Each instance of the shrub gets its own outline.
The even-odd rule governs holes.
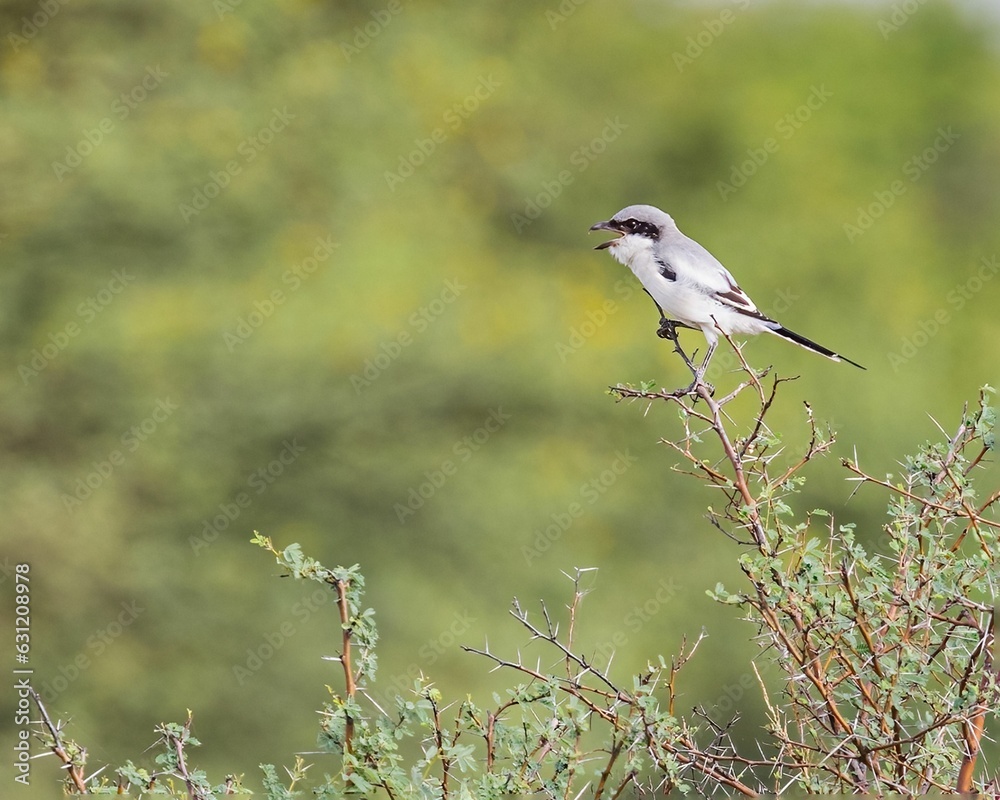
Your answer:
[[[320,711],[319,750],[330,755],[323,778],[311,774],[300,756],[282,779],[274,766],[262,765],[265,794],[275,800],[311,790],[319,797],[376,796],[391,798],[498,798],[511,795],[610,798],[671,792],[755,796],[792,789],[807,793],[1000,792],[998,778],[976,770],[987,719],[996,717],[1000,699],[994,653],[1000,522],[994,516],[1000,491],[982,494],[972,478],[995,444],[988,386],[972,411],[965,409],[956,433],[904,460],[900,475],[877,478],[849,459],[842,463],[854,481],[887,493],[889,518],[874,553],[862,546],[851,524],[839,524],[823,509],[804,513],[793,506],[809,462],[830,450],[834,436],[819,429],[809,405],[804,406],[809,439],[803,456],[789,465],[781,459],[782,441],[766,422],[784,380],[753,371],[734,347],[743,369],[739,386],[718,400],[703,383],[689,393],[619,385],[610,390],[621,400],[673,403],[679,413],[680,435],[666,443],[682,460],[688,475],[718,489],[724,501],[709,509],[710,522],[733,541],[746,582],[734,591],[719,585],[708,593],[719,602],[736,606],[756,628],[763,660],[774,661],[783,677],[781,692],[770,691],[753,664],[768,711],[767,735],[748,755],[730,737],[731,720],[713,719],[701,709],[688,717],[676,713],[678,681],[701,641],[685,642],[670,660],[659,657],[627,682],[616,680],[606,665],[591,662],[574,636],[585,593],[577,570],[566,616],[559,622],[544,603],[533,614],[515,599],[512,614],[533,641],[541,641],[557,657],[550,671],[484,648],[464,648],[512,674],[513,686],[490,702],[450,701],[427,679],[416,680],[409,697],[396,697],[394,708],[383,708],[371,698],[377,676],[375,613],[363,603],[364,579],[358,567],[326,568],[293,544],[280,549],[260,533],[253,538],[295,579],[317,581],[335,593],[341,628],[339,663],[344,682]],[[129,762],[112,776],[86,777],[86,752],[51,721],[36,693],[41,716],[38,735],[66,766],[66,785],[72,792],[174,794],[197,798],[246,793],[233,774],[214,787],[205,774],[189,766],[192,720],[157,727],[160,753],[148,770]],[[732,419],[726,407],[744,395],[756,409],[743,425]],[[411,758],[400,745],[407,738],[419,742],[419,754]]]

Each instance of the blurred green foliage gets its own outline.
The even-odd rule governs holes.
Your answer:
[[[869,366],[867,374],[825,361],[772,338],[746,348],[752,362],[803,376],[785,395],[806,398],[868,469],[891,471],[895,457],[937,433],[927,412],[949,429],[979,385],[998,382],[997,258],[1000,253],[1000,62],[995,25],[962,7],[929,2],[887,29],[893,7],[786,3],[423,3],[217,2],[80,3],[5,2],[1,8],[0,342],[5,361],[0,427],[5,573],[18,561],[33,567],[32,665],[53,713],[72,718],[94,761],[124,762],[162,721],[193,709],[207,769],[271,761],[313,745],[312,713],[330,680],[338,623],[328,601],[266,577],[249,539],[254,528],[302,544],[326,563],[361,564],[379,618],[381,679],[407,685],[414,670],[475,693],[496,684],[455,642],[515,644],[504,610],[511,596],[558,596],[561,570],[595,565],[602,590],[580,637],[614,646],[623,676],[707,627],[691,705],[742,695],[753,631],[703,592],[738,576],[732,547],[702,519],[711,497],[682,482],[658,438],[675,430],[671,413],[611,402],[607,385],[652,378],[670,387],[686,379],[682,365],[655,336],[657,313],[622,268],[592,248],[586,228],[632,202],[656,203],[729,266],[762,308],[776,310],[785,324]],[[808,484],[803,498],[876,535],[885,518],[883,499],[855,496],[832,458]],[[790,401],[775,414],[785,431],[805,430],[802,410]],[[762,724],[760,700],[744,698],[747,732]],[[238,676],[271,641],[282,643],[242,682]],[[403,516],[413,490],[424,504]]]

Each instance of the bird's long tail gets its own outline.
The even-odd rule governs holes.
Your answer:
[[[795,343],[809,350],[824,356],[838,362],[843,361],[849,363],[858,368],[865,370],[866,368],[854,361],[810,340],[807,338],[784,327],[778,327],[770,330],[775,334],[787,340]]]

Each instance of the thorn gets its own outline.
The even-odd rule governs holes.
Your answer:
[[[943,435],[948,436],[947,432],[929,412],[927,415],[938,429]]]

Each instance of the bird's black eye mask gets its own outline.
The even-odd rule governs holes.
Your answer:
[[[623,229],[632,234],[640,235],[655,241],[659,239],[659,229],[653,223],[646,221],[641,221],[631,218],[626,220],[622,223]]]

